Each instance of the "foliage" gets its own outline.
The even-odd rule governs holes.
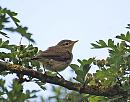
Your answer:
[[[22,27],[20,24],[19,26],[20,20],[16,18],[17,14],[16,12],[9,10],[5,8],[1,8],[0,6],[0,34],[8,38],[9,38],[5,32],[3,30],[14,32],[16,32],[22,36],[23,37],[24,37],[30,41],[34,43],[35,42],[31,37],[32,34],[27,32],[28,28],[26,27]],[[6,27],[6,24],[11,23],[9,22],[13,23],[9,20],[12,20],[16,27]]]
[[[90,71],[91,65],[91,64],[94,60],[94,58],[91,58],[87,60],[86,59],[82,60],[82,61],[78,59],[78,61],[80,64],[80,66],[79,66],[76,64],[71,64],[70,67],[74,70],[77,75],[77,78],[76,76],[75,80],[80,82],[83,83],[85,82],[83,81],[86,81],[85,77],[86,79],[86,74],[88,74],[89,69]]]
[[[23,86],[16,81],[14,80],[12,85],[10,86],[11,90],[10,91],[6,88],[8,87],[5,87],[5,81],[1,79],[0,80],[0,101],[3,102],[24,102],[26,99],[26,101],[31,98],[36,98],[36,97],[35,93],[39,91],[34,90],[32,91],[26,90],[25,94],[24,92],[23,94]]]
[[[79,59],[78,61],[80,64],[80,68],[77,64],[73,64],[69,66],[73,69],[75,69],[74,70],[76,74],[77,75],[76,80],[82,83],[89,85],[95,85],[99,87],[107,87],[115,85],[119,85],[122,89],[128,92],[129,95],[130,91],[130,88],[129,90],[130,84],[130,64],[129,65],[130,59],[130,48],[129,44],[130,40],[130,35],[129,30],[126,34],[122,34],[115,37],[118,39],[121,39],[121,42],[115,43],[114,40],[110,39],[109,38],[107,42],[103,40],[96,41],[96,43],[91,43],[92,47],[97,49],[102,48],[107,48],[108,50],[109,55],[106,59],[102,59],[90,58],[87,60],[86,59],[81,61]],[[124,98],[125,97],[119,96],[115,96],[107,98],[99,97],[90,95],[90,97],[88,98],[90,102],[104,102],[108,101],[117,102],[123,102],[130,101],[128,96]],[[89,73],[89,71],[95,64],[98,68],[98,70],[96,70],[96,73]],[[83,72],[83,67],[86,63],[86,62],[90,60],[91,59],[90,63],[87,63],[86,70],[87,68],[86,73],[84,70]],[[129,23],[127,28],[130,29],[130,25]],[[85,73],[86,75],[86,76],[84,75]]]
[[[73,81],[74,82],[82,83],[83,87],[86,85],[92,86],[94,85],[98,87],[107,87],[115,85],[117,85],[124,90],[129,94],[130,94],[130,44],[129,46],[130,40],[130,33],[129,31],[125,34],[121,34],[116,36],[117,39],[120,40],[117,44],[115,41],[111,39],[106,40],[108,41],[100,40],[95,42],[97,43],[90,43],[93,47],[93,49],[99,49],[104,48],[108,49],[109,56],[107,58],[101,59],[92,58],[84,59],[82,60],[78,59],[78,64],[71,64],[70,66],[74,71],[76,75],[76,76]],[[21,65],[21,66],[41,72],[44,70],[41,68],[39,63],[35,61],[31,61],[30,58],[39,52],[38,48],[33,45],[35,42],[33,38],[32,40],[32,34],[28,32],[28,28],[20,25],[20,21],[17,17],[17,13],[8,9],[0,7],[0,34],[3,38],[0,38],[0,61]],[[106,101],[115,102],[123,102],[130,101],[130,96],[122,97],[124,96],[114,96],[112,97],[98,96],[86,94],[80,94],[72,91],[68,92],[64,89],[60,87],[53,87],[52,90],[53,91],[55,95],[51,97],[51,95],[48,100],[52,100],[54,99],[58,102],[76,102],[80,101],[99,102],[108,102]],[[24,94],[23,89],[22,83],[25,81],[23,75],[19,73],[18,75],[17,73],[17,80],[13,80],[13,84],[11,86],[11,91],[9,91],[5,85],[5,80],[4,82],[1,78],[0,83],[0,99],[1,101],[12,102],[23,102],[28,100],[28,99],[36,97],[35,93],[39,91],[33,90],[32,92],[27,90]],[[21,37],[20,42],[19,40],[19,45],[10,43],[9,31],[13,34],[14,32],[20,35]],[[28,76],[28,80],[36,83],[44,90],[45,90],[44,83],[39,80],[32,77]],[[22,45],[22,39],[24,38],[29,41],[29,45]],[[8,74],[13,73],[8,71],[4,72],[1,71],[0,75],[5,76]],[[94,67],[97,67],[96,73],[92,73],[88,72]],[[130,24],[128,24],[128,27],[125,27],[129,30],[130,28]],[[45,102],[44,101],[44,98],[42,96],[41,101]],[[14,23],[14,26],[10,26],[8,25],[13,25]]]
[[[20,21],[17,17],[17,13],[13,11],[9,10],[5,8],[1,8],[0,6],[0,35],[6,37],[4,38],[0,38],[0,60],[6,62],[14,64],[18,64],[30,69],[34,69],[40,72],[42,71],[38,62],[32,61],[29,59],[33,56],[37,53],[38,53],[38,48],[33,46],[33,43],[35,43],[34,39],[32,39],[32,34],[27,32],[28,28],[27,27],[23,27],[20,25]],[[1,99],[7,102],[23,102],[27,99],[29,99],[37,96],[35,95],[31,95],[37,92],[36,90],[32,91],[26,90],[26,93],[23,93],[22,81],[24,81],[23,75],[21,74],[17,74],[18,78],[17,80],[13,81],[13,83],[11,87],[12,91],[8,91],[6,87],[4,86],[5,82],[1,80],[0,84],[1,89]],[[21,35],[21,38],[19,42],[19,45],[9,43],[11,38],[10,39],[8,32],[11,31],[13,35],[13,32],[17,32],[16,33]],[[28,80],[32,80],[37,83],[37,84],[43,88],[44,88],[43,86],[44,82],[43,84],[41,81],[33,79],[32,77],[28,76]],[[29,42],[29,45],[22,45],[22,39],[23,37],[27,39]],[[7,72],[1,72],[1,75],[7,76],[5,75],[9,74],[13,72],[5,71]],[[4,98],[2,95],[3,95],[5,94],[7,98]],[[13,22],[16,25],[14,26],[13,27]],[[12,25],[11,27],[8,25]],[[32,44],[30,44],[31,41]],[[6,38],[7,40],[4,39]],[[15,96],[17,97],[12,97]]]

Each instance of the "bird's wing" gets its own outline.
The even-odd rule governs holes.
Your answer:
[[[37,59],[42,59],[40,58],[52,59],[58,61],[65,61],[73,59],[72,58],[72,53],[71,53],[68,51],[64,49],[59,47],[57,48],[56,49],[56,45],[55,47],[51,47],[46,50],[42,52],[34,58]]]

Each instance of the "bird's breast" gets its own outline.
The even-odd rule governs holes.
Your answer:
[[[72,60],[73,59],[69,60],[65,61],[67,62],[61,61],[50,60],[50,61],[43,64],[45,69],[47,69],[53,71],[58,71],[58,72],[63,70],[68,67]]]

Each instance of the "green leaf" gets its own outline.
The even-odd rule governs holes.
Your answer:
[[[79,70],[79,66],[75,64],[71,64],[70,66],[74,71]]]
[[[83,59],[85,60],[83,60],[81,65],[80,68],[81,69],[83,70],[83,75],[82,75],[84,78],[89,71],[91,67],[91,65],[95,58],[90,58],[87,60]]]
[[[8,48],[9,40],[4,41],[3,42],[1,38],[0,41],[0,48]]]
[[[32,34],[27,32],[28,28],[26,27],[19,26],[16,28],[11,27],[7,28],[3,28],[8,31],[15,32],[19,33],[22,37],[24,37],[28,40],[34,43],[35,43],[34,39],[30,38],[32,37]]]
[[[19,23],[20,21],[16,18],[14,17],[12,18],[14,22]]]
[[[102,47],[107,47],[106,43],[102,40],[100,40],[96,43],[100,44]]]
[[[91,44],[93,47],[94,48],[103,48],[108,47],[106,43],[104,42],[106,41],[100,40],[95,42],[98,44],[91,43]]]
[[[108,42],[108,47],[113,48],[115,48],[114,41],[111,39],[109,39]]]
[[[11,32],[15,32],[16,30],[16,29],[12,27],[7,27],[9,28],[3,28],[6,30]]]
[[[83,73],[83,71],[79,69],[80,70],[76,70],[75,72],[77,75],[78,76],[82,78],[84,78]]]
[[[89,71],[91,67],[89,64],[85,64],[83,67],[83,68],[84,78],[85,76]]]
[[[5,33],[1,31],[0,30],[0,34],[8,38],[9,38],[6,33]]]
[[[116,38],[130,42],[130,32],[129,31],[125,34],[123,34],[116,36]]]
[[[130,23],[129,25],[128,23],[126,28],[130,29]]]
[[[9,40],[5,40],[7,41],[3,41],[3,45],[8,45],[9,44]]]
[[[79,59],[76,60],[81,64],[83,64],[83,62]]]
[[[77,65],[75,64],[71,64],[70,67],[74,70],[77,75],[80,75],[78,74],[83,73],[82,69]]]
[[[92,43],[90,44],[94,47],[92,48],[103,48],[98,45],[93,43]]]
[[[9,10],[5,8],[4,9],[0,8],[0,30],[3,30],[4,29],[8,31],[16,32],[20,34],[21,34],[21,36],[26,38],[28,40],[33,43],[35,43],[34,39],[30,38],[32,37],[32,34],[26,31],[29,29],[27,27],[23,27],[19,25],[20,21],[17,17],[17,13],[13,11]],[[9,19],[11,18],[12,19],[16,26],[16,28],[10,27],[7,28],[7,26],[6,28],[4,23],[6,23],[10,22]],[[0,34],[1,34],[6,37],[9,37],[6,35],[7,34],[1,31]],[[7,16],[8,16],[10,17],[6,17]]]
[[[15,30],[21,34],[21,36],[25,37],[25,38],[34,43],[36,42],[31,38],[32,34],[27,32],[27,27],[24,27],[20,26]]]
[[[83,78],[79,76],[78,76],[74,79],[77,81],[81,83],[84,83],[84,78]]]
[[[92,102],[107,102],[107,98],[103,96],[98,96],[92,95],[89,97],[89,101]]]
[[[94,56],[93,58],[89,58],[87,61],[87,64],[93,64],[91,63],[95,60]]]

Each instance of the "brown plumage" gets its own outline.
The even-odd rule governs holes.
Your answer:
[[[32,58],[32,60],[36,60],[42,63],[44,68],[52,71],[61,71],[65,69],[71,62],[73,58],[72,50],[74,45],[77,41],[65,40],[60,41],[56,46],[54,46],[50,47],[46,50],[39,53],[39,54]]]

